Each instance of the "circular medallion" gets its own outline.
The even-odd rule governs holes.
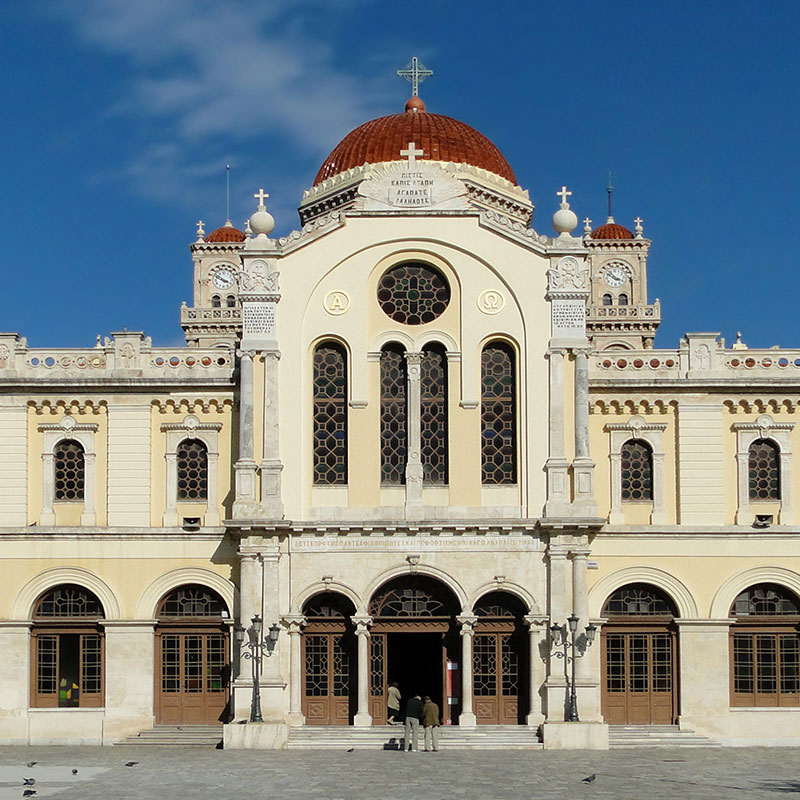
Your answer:
[[[431,266],[416,262],[409,262],[389,269],[380,280],[377,293],[378,301],[384,313],[396,322],[408,325],[420,325],[434,321],[446,310],[450,299],[450,289],[443,275]]]
[[[485,290],[479,296],[477,302],[479,310],[486,314],[497,314],[502,310],[505,304],[505,298],[501,292],[494,290]]]
[[[340,315],[344,314],[350,309],[351,301],[349,296],[346,292],[339,290],[335,290],[328,293],[323,300],[323,304],[326,311],[332,315]]]

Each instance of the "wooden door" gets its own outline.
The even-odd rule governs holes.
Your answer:
[[[218,629],[172,629],[158,630],[156,638],[157,663],[156,676],[156,723],[168,725],[197,725],[220,724],[224,721],[228,701],[229,645],[227,633]]]
[[[602,695],[604,718],[610,724],[674,724],[677,717],[677,701],[676,636],[670,627],[632,625],[627,627],[610,626],[602,631],[602,652],[604,681]]]
[[[303,710],[307,725],[348,725],[351,718],[352,679],[355,675],[352,643],[345,631],[331,632],[303,632],[304,689]]]
[[[520,712],[520,658],[513,630],[481,633],[476,632],[473,637],[473,709],[479,724],[518,724]]]

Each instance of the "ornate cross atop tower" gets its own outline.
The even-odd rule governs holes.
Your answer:
[[[559,192],[556,192],[556,196],[561,197],[561,203],[562,207],[569,207],[569,203],[567,198],[572,195],[572,192],[567,190],[567,186],[563,186]]]
[[[269,197],[269,194],[264,192],[263,188],[260,188],[258,192],[253,195],[259,202],[259,210],[265,209],[265,205],[264,201]]]
[[[400,155],[407,157],[409,166],[411,167],[415,166],[417,157],[422,157],[424,153],[423,149],[417,150],[415,142],[408,142],[407,148],[400,151]]]
[[[415,56],[405,69],[397,70],[397,75],[407,79],[412,85],[412,96],[418,96],[418,88],[420,83],[434,74],[432,70],[427,69]]]

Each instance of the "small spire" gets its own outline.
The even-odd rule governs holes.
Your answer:
[[[592,220],[590,218],[586,217],[583,221],[584,225],[584,234],[588,234],[587,235],[591,233],[591,224]]]
[[[230,221],[230,164],[226,164],[226,221],[227,219],[226,226]],[[232,222],[231,225],[232,228]]]
[[[607,196],[608,216],[606,224],[614,223],[614,220],[612,210],[612,200],[613,186],[611,181],[612,179],[612,174],[610,170],[608,173]]]
[[[197,241],[200,242],[204,241],[205,232],[204,228],[204,224],[202,220],[199,220],[196,225],[197,225]]]
[[[642,225],[643,221],[641,217],[637,217],[634,221],[635,227],[636,238],[642,238],[643,231],[643,227]]]

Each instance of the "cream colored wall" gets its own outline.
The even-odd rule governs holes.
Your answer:
[[[480,355],[482,343],[492,338],[509,337],[519,350],[518,383],[522,391],[519,407],[520,490],[532,513],[538,515],[545,500],[542,468],[547,453],[547,375],[544,354],[549,333],[549,308],[544,299],[546,262],[521,246],[478,227],[474,218],[349,219],[346,226],[315,242],[313,248],[299,248],[280,261],[282,298],[278,308],[278,336],[281,350],[280,381],[282,479],[287,517],[300,519],[309,514],[312,497],[311,404],[311,355],[314,344],[329,337],[345,342],[350,354],[350,482],[349,501],[352,506],[377,507],[381,502],[379,470],[378,362],[367,361],[367,352],[377,352],[387,341],[397,341],[410,349],[420,349],[427,341],[437,341],[461,353],[461,361],[450,362],[450,505],[480,507]],[[389,266],[410,259],[423,260],[441,269],[451,286],[451,302],[442,317],[422,326],[399,326],[383,314],[375,298],[377,282]],[[500,313],[489,316],[478,311],[477,296],[487,288],[503,292],[507,303]],[[323,300],[330,291],[346,291],[352,302],[348,313],[336,316],[326,313]],[[327,493],[313,490],[315,502]]]

